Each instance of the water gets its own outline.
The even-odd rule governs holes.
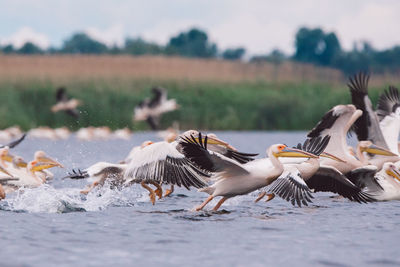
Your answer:
[[[192,208],[201,203],[208,195],[196,191],[176,190],[172,197],[160,200],[153,206],[149,201],[147,192],[138,185],[119,191],[112,191],[106,188],[90,193],[87,197],[79,195],[79,191],[86,185],[86,181],[61,180],[67,170],[55,170],[55,178],[52,184],[10,195],[0,203],[0,266],[136,266],[153,265],[174,266],[178,265],[203,266],[247,266],[286,265],[307,266],[311,265],[330,266],[400,266],[400,257],[397,253],[400,235],[399,202],[361,204],[353,203],[341,198],[332,198],[330,194],[320,193],[315,195],[314,203],[308,207],[298,208],[278,198],[268,202],[253,203],[258,192],[228,200],[218,212],[193,212]],[[88,166],[98,161],[116,162],[123,159],[133,145],[137,145],[146,140],[158,140],[154,133],[136,133],[130,141],[118,141],[80,142],[72,138],[66,141],[26,140],[12,152],[27,159],[31,158],[35,150],[42,149],[63,163],[68,169]],[[303,140],[305,132],[217,132],[218,136],[228,141],[242,151],[255,152],[265,155],[265,150],[270,144],[280,142],[293,145]],[[210,209],[219,199],[212,201],[206,208]],[[349,141],[354,144],[354,138]]]

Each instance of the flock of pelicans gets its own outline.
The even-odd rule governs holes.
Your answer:
[[[169,136],[167,141],[157,142],[146,141],[138,147],[134,147],[126,158],[118,163],[99,162],[83,170],[74,170],[63,178],[78,179],[91,178],[95,181],[80,192],[85,195],[97,187],[108,185],[116,190],[138,183],[149,192],[150,200],[154,205],[156,198],[168,197],[174,190],[174,186],[189,188],[194,187],[210,195],[196,210],[202,210],[214,197],[222,197],[213,209],[217,211],[227,199],[262,189],[256,201],[265,197],[268,201],[278,196],[298,206],[306,205],[312,201],[313,192],[323,191],[336,193],[352,201],[363,203],[378,201],[400,200],[400,163],[398,138],[400,130],[400,96],[397,88],[391,87],[381,95],[375,112],[368,96],[368,75],[360,73],[350,79],[348,84],[351,94],[353,104],[336,106],[329,110],[308,134],[305,142],[292,148],[284,144],[274,144],[266,150],[267,158],[255,159],[257,154],[238,152],[234,146],[220,139],[214,134],[204,134],[195,130],[189,130],[178,136]],[[9,150],[23,140],[22,138],[0,148],[0,198],[5,198],[8,193],[22,188],[39,186],[54,177],[48,169],[54,167],[64,167],[60,163],[49,157],[42,151],[36,152],[33,160],[27,163],[20,157],[11,155]],[[356,148],[347,145],[346,138],[349,131],[356,131],[359,142]],[[150,101],[146,102],[146,112],[151,113]],[[155,124],[157,120],[143,115],[140,119],[152,120]],[[162,104],[169,101],[166,97],[158,102]],[[162,186],[169,186],[164,195]],[[170,107],[177,104],[170,102]]]

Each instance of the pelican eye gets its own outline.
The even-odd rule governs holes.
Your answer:
[[[279,147],[278,145],[278,149],[281,151],[282,150],[287,146],[281,145]]]

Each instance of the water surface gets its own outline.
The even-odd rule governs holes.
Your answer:
[[[120,191],[112,191],[105,188],[91,193],[86,197],[78,193],[86,185],[86,181],[61,180],[67,170],[59,169],[54,172],[56,177],[51,184],[9,195],[5,201],[0,202],[0,266],[142,266],[146,265],[171,266],[181,265],[196,266],[264,266],[268,265],[303,266],[317,265],[324,266],[399,266],[398,246],[400,238],[399,202],[391,202],[364,204],[355,203],[323,193],[316,194],[314,201],[309,207],[298,208],[278,198],[268,202],[253,203],[258,192],[228,200],[218,212],[205,211],[193,212],[193,208],[205,199],[208,195],[195,191],[177,190],[171,197],[157,201],[156,205],[151,205],[146,191],[137,185]],[[98,161],[117,162],[125,157],[131,147],[147,140],[157,140],[155,133],[135,133],[130,141],[112,140],[108,141],[80,142],[74,138],[64,141],[33,140],[29,138],[12,152],[31,159],[35,150],[42,149],[63,163],[68,169],[88,166]],[[304,139],[305,132],[217,132],[218,136],[228,141],[241,151],[260,153],[264,157],[266,148],[273,143],[285,143],[293,146]],[[217,199],[211,202],[207,208],[211,210]]]

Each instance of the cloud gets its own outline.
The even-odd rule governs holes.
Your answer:
[[[105,44],[109,47],[116,45],[120,47],[124,45],[125,38],[124,27],[122,24],[114,24],[114,25],[110,27],[103,30],[94,27],[90,27],[83,31],[89,36],[95,40],[96,40]]]
[[[26,42],[31,42],[43,49],[45,49],[49,47],[50,46],[50,42],[48,37],[44,34],[36,32],[32,29],[29,27],[22,27],[10,36],[9,37],[5,37],[0,39],[0,43],[2,46],[11,44],[16,48],[18,49],[22,47]]]
[[[343,47],[346,49],[352,49],[354,41],[367,40],[372,42],[373,47],[380,49],[384,49],[400,43],[400,17],[398,13],[400,9],[400,3],[393,3],[390,5],[386,5],[384,3],[370,3],[364,6],[352,15],[345,16],[340,20],[335,28]]]

